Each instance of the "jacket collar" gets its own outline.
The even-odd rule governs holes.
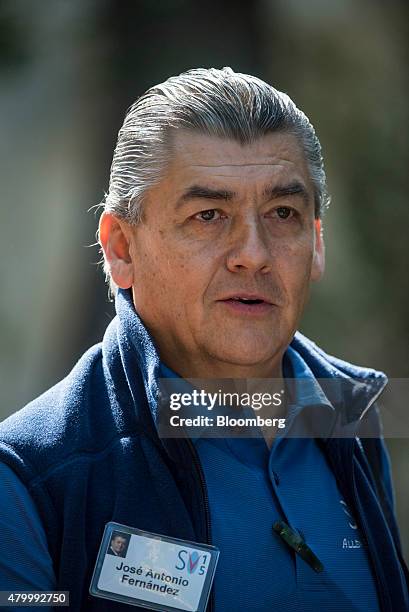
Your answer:
[[[327,354],[314,343],[297,331],[290,346],[303,358],[314,375],[319,380],[327,396],[342,415],[346,423],[361,421],[366,417],[369,410],[383,391],[388,381],[385,373],[372,369],[354,365]]]

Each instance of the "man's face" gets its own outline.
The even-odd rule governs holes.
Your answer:
[[[145,205],[143,222],[131,230],[129,242],[133,271],[133,296],[136,309],[153,336],[163,361],[184,376],[275,376],[283,354],[296,329],[308,296],[310,281],[318,278],[322,270],[323,248],[319,222],[315,222],[313,188],[302,151],[295,137],[288,134],[270,134],[249,145],[241,145],[234,141],[192,133],[183,132],[176,135],[170,164],[161,182],[149,191]]]
[[[122,537],[118,536],[115,536],[111,541],[111,546],[114,551],[118,554],[120,555],[124,551],[126,544],[126,539]]]

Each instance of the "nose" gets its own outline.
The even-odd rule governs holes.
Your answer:
[[[272,255],[271,248],[266,231],[263,227],[259,219],[252,219],[241,223],[239,228],[236,228],[233,239],[233,244],[227,255],[227,266],[230,271],[235,272],[248,271],[253,273],[260,272],[264,274],[271,271],[272,263]]]

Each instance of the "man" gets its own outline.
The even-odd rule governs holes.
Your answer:
[[[383,373],[356,367],[329,356],[296,331],[307,300],[310,283],[320,279],[325,268],[321,218],[328,201],[320,144],[307,117],[284,94],[256,78],[224,70],[191,70],[147,91],[130,109],[118,137],[99,233],[108,277],[116,297],[117,316],[109,325],[102,344],[89,349],[66,379],[1,425],[1,457],[4,481],[10,492],[4,511],[5,524],[18,524],[23,541],[26,523],[32,531],[30,545],[22,549],[18,568],[21,588],[70,590],[72,610],[125,610],[128,604],[87,595],[105,525],[112,522],[185,542],[214,545],[221,551],[207,610],[250,610],[376,610],[396,612],[408,609],[407,583],[394,514],[388,460],[381,439],[362,441],[355,437],[360,416],[374,413],[374,403],[387,382]],[[158,379],[178,379],[245,379],[308,380],[310,393],[299,390],[286,407],[289,432],[312,407],[325,420],[346,422],[352,434],[347,438],[324,436],[320,440],[274,435],[273,428],[263,428],[263,438],[173,439],[159,436]],[[15,588],[15,566],[5,563],[2,589]],[[324,390],[318,379],[342,381],[343,396]],[[12,494],[25,521],[11,515],[10,506]],[[198,557],[189,556],[190,572],[194,573]],[[36,558],[43,571],[31,568]]]
[[[127,538],[120,534],[115,532],[111,538],[110,545],[107,551],[107,554],[121,557],[125,557],[126,553],[127,542]]]

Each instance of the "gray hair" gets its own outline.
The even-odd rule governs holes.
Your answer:
[[[305,155],[314,189],[316,219],[320,218],[329,203],[321,146],[310,121],[288,96],[256,77],[235,72],[230,68],[216,69],[210,68],[189,70],[147,90],[130,108],[120,129],[111,167],[109,190],[102,205],[107,210],[129,223],[134,225],[141,221],[145,194],[162,179],[171,153],[171,137],[176,129],[192,130],[207,135],[236,140],[242,144],[248,144],[271,132],[289,132],[298,138]],[[110,277],[109,270],[105,267],[106,275]],[[110,278],[111,288],[115,287]]]

